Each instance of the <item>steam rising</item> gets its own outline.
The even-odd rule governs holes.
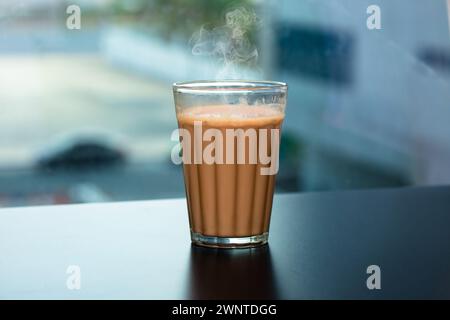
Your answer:
[[[258,58],[258,50],[251,42],[249,38],[249,32],[260,25],[260,20],[253,11],[245,8],[239,8],[228,12],[225,16],[225,20],[226,24],[209,30],[203,26],[198,31],[194,33],[190,41],[192,48],[192,53],[197,56],[206,56],[214,61],[222,67],[216,75],[216,79],[236,79],[245,77],[245,70],[255,66]]]

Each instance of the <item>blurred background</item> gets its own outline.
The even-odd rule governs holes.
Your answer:
[[[277,192],[310,191],[450,184],[450,42],[449,25],[450,0],[281,0],[277,1],[171,0],[27,0],[0,0],[0,206],[17,206],[165,198],[185,196],[181,168],[171,163],[170,152],[174,144],[169,138],[176,125],[171,85],[175,81],[214,78],[216,68],[191,52],[190,37],[202,27],[213,28],[224,24],[226,11],[241,6],[253,9],[260,18],[260,26],[249,32],[248,36],[258,49],[259,59],[253,67],[255,78],[283,81],[289,83],[289,96],[282,140]],[[368,5],[377,4],[381,10],[381,30],[369,30],[366,25]],[[81,30],[66,28],[67,7],[74,4],[81,8]]]

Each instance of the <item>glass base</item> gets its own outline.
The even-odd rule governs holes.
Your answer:
[[[206,247],[217,248],[248,248],[260,246],[266,244],[268,241],[268,232],[258,235],[242,237],[227,237],[207,236],[191,231],[191,239],[193,244]]]

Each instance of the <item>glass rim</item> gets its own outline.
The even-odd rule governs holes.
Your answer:
[[[283,82],[263,80],[195,80],[193,81],[186,81],[173,83],[173,91],[177,93],[223,93],[235,93],[270,92],[283,92],[287,91],[287,84]]]

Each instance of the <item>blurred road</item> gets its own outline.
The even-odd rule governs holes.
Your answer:
[[[133,162],[142,160],[158,162],[166,160],[173,144],[170,140],[170,134],[176,126],[175,116],[170,86],[123,72],[112,67],[98,54],[47,54],[43,55],[0,55],[0,168],[29,166],[35,155],[57,136],[73,131],[80,132],[100,131],[109,133],[123,143]]]

